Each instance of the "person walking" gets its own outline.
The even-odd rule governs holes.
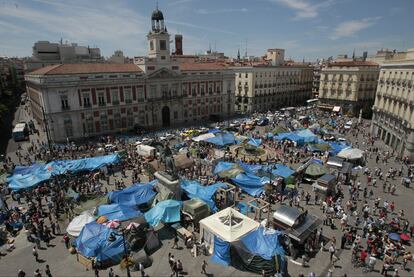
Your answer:
[[[49,265],[47,264],[45,269],[45,273],[47,277],[52,277],[52,276]]]
[[[34,273],[34,277],[42,277],[42,275],[40,269],[36,269]]]
[[[178,234],[175,234],[173,244],[172,249],[178,249],[178,243],[179,239],[177,235]]]
[[[145,269],[143,264],[141,263],[139,263],[138,268],[141,274],[141,277],[144,277],[145,276],[145,272],[144,269]]]
[[[35,257],[35,261],[38,262],[39,262],[38,253],[36,246],[33,246],[32,251],[33,256]]]
[[[17,276],[18,277],[25,277],[26,275],[26,273],[21,269],[19,269]]]
[[[204,259],[201,267],[202,268],[201,273],[202,274],[208,275],[207,274],[207,272],[206,271],[208,263],[207,263]]]
[[[109,270],[108,275],[108,277],[114,277],[115,276],[113,271],[112,266]]]

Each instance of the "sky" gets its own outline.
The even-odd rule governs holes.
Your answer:
[[[174,34],[179,33],[183,35],[183,46],[185,54],[203,53],[210,48],[222,52],[231,57],[235,57],[239,48],[241,54],[260,56],[269,48],[285,48],[285,58],[310,60],[342,54],[352,55],[353,49],[359,56],[366,50],[371,55],[381,48],[396,49],[400,51],[414,47],[414,16],[414,0],[158,0],[158,7],[163,12],[167,28],[173,39]],[[121,50],[129,57],[147,54],[146,36],[150,28],[150,17],[157,4],[154,0],[0,0],[0,55],[13,56],[31,56],[33,42],[40,40],[72,42],[87,46],[98,46],[105,57],[112,55],[115,50]]]

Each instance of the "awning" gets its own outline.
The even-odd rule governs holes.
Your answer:
[[[334,106],[333,108],[333,112],[339,112],[341,108],[340,106]]]

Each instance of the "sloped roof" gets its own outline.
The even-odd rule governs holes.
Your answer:
[[[29,74],[34,75],[55,75],[78,74],[82,74],[105,73],[120,73],[143,72],[137,65],[133,64],[120,64],[98,63],[82,63],[80,64],[62,64],[47,66],[29,73]]]
[[[216,63],[218,62],[212,63],[214,62],[200,63],[196,62],[192,63],[188,62],[185,62],[180,64],[180,69],[183,71],[194,71],[213,70],[223,70],[227,69],[226,65],[223,63]]]
[[[379,66],[377,63],[368,61],[340,61],[336,62],[333,62],[328,64],[328,67],[340,66],[341,67],[353,67],[362,66],[377,67]]]

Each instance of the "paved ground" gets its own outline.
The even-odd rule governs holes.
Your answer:
[[[85,270],[84,266],[76,261],[76,256],[68,253],[61,241],[61,237],[55,238],[52,242],[55,246],[45,250],[40,250],[40,258],[45,262],[41,263],[35,262],[31,252],[32,244],[26,241],[23,233],[16,238],[16,250],[0,258],[0,276],[16,276],[16,272],[21,268],[31,277],[36,268],[44,269],[45,265],[49,264],[54,276],[93,276],[93,272]],[[150,276],[169,276],[168,253],[170,252],[183,262],[184,270],[188,276],[200,276],[201,263],[204,259],[209,263],[208,270],[209,276],[257,276],[249,272],[241,272],[232,267],[222,267],[210,261],[210,257],[200,256],[196,258],[191,257],[190,252],[186,249],[177,250],[172,248],[171,233],[161,226],[159,231],[164,246],[153,255],[154,264],[145,272]],[[375,195],[387,200],[396,202],[396,210],[404,209],[409,222],[414,222],[414,213],[411,213],[412,201],[414,194],[413,188],[406,188],[399,185],[400,181],[396,179],[398,186],[397,195],[383,194],[381,184],[376,187]],[[289,272],[291,276],[296,276],[301,273],[308,274],[311,270],[319,276],[326,276],[329,268],[329,252],[320,251],[310,262],[308,267],[304,268],[289,261]],[[338,252],[340,259],[333,271],[333,276],[341,276],[345,273],[349,276],[363,276],[361,269],[353,268],[350,262],[350,249]],[[372,168],[376,166],[386,171],[390,166],[400,168],[400,165],[393,161],[387,164],[376,164],[374,160],[370,159],[367,165]],[[328,237],[336,237],[339,249],[340,231],[324,228],[324,234]],[[25,120],[32,118],[25,111],[18,109],[16,113],[16,121]],[[311,213],[323,218],[319,206],[310,205],[305,208]],[[14,141],[10,141],[7,153],[15,159],[14,151],[18,148]],[[121,276],[126,276],[125,271],[121,271],[117,265],[113,269]],[[400,276],[414,276],[411,271],[400,272]],[[46,140],[42,132],[39,137],[35,135],[32,139]],[[301,189],[311,191],[310,185],[301,185]],[[379,272],[371,272],[368,276],[378,276]],[[362,144],[364,138],[361,134],[357,139]],[[385,147],[381,142],[376,142],[376,146]],[[366,180],[361,175],[360,179],[363,185]],[[62,222],[62,231],[65,227],[68,222]],[[21,144],[23,149],[29,144],[25,142]],[[131,276],[140,276],[139,272],[134,272]],[[100,276],[107,276],[107,272],[102,271]],[[376,269],[381,269],[381,263],[377,263]],[[115,178],[121,178],[119,172]],[[347,197],[347,190],[344,186],[344,190]],[[355,138],[348,137],[355,142]],[[407,266],[412,268],[412,263]],[[274,205],[273,209],[278,208]]]

